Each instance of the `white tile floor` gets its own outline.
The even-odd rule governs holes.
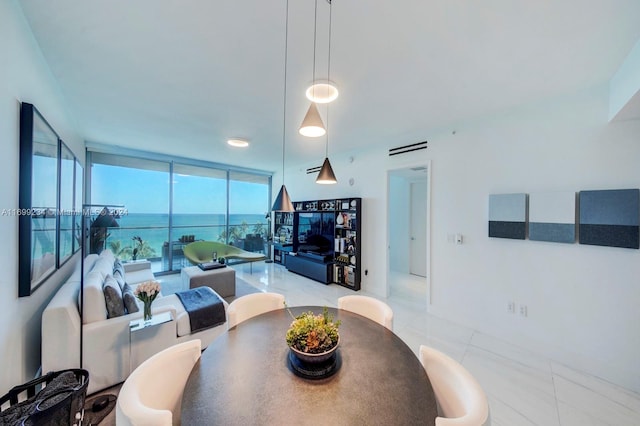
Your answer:
[[[544,426],[577,426],[600,425],[631,426],[640,425],[640,395],[594,377],[582,373],[472,329],[427,314],[425,308],[415,300],[425,300],[414,296],[424,290],[419,280],[401,275],[394,275],[393,280],[396,285],[391,288],[391,295],[386,301],[394,310],[394,332],[399,335],[416,354],[420,344],[430,345],[448,354],[462,363],[477,379],[485,390],[489,400],[493,426],[539,425]],[[284,294],[289,305],[318,305],[337,306],[337,300],[341,295],[354,294],[351,290],[335,285],[326,286],[289,272],[278,264],[254,263],[252,274],[248,265],[235,265],[238,276],[262,290]]]

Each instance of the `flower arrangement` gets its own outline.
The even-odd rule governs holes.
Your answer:
[[[339,338],[338,329],[340,325],[340,321],[333,322],[333,316],[328,314],[328,308],[325,306],[322,314],[315,315],[312,311],[302,313],[299,317],[295,317],[289,312],[294,319],[286,334],[286,341],[289,347],[293,348],[301,352],[312,354],[317,354],[325,352],[335,347],[338,343]]]
[[[144,306],[144,320],[147,321],[152,318],[151,309],[151,305],[160,292],[161,287],[159,282],[152,280],[140,283],[135,289],[134,294],[137,298],[143,302]]]

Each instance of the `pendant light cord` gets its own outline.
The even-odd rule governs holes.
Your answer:
[[[286,13],[285,36],[285,52],[284,57],[285,61],[284,68],[284,85],[283,108],[283,131],[282,164],[282,181],[284,186],[285,155],[286,114],[287,85],[287,71],[288,49],[288,28],[289,6],[289,0],[286,0]]]
[[[328,58],[327,81],[331,82],[330,76],[331,56],[331,41],[332,19],[332,0],[327,0],[329,4],[329,29],[328,52]],[[326,141],[325,158],[328,158],[328,153],[329,131],[329,103],[327,103],[326,134],[327,136]]]
[[[317,0],[315,0],[314,23],[314,36],[313,59],[312,83],[313,87],[312,92],[312,94],[315,99],[315,86],[316,82],[315,80],[316,58],[316,50],[317,28]]]

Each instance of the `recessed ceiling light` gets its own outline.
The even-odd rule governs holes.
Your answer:
[[[337,88],[334,83],[327,81],[322,82],[317,82],[308,87],[306,91],[306,97],[313,102],[318,103],[327,103],[331,102],[337,98],[339,93]]]
[[[248,140],[240,138],[231,138],[227,140],[228,145],[235,147],[247,147],[250,145],[249,144]]]

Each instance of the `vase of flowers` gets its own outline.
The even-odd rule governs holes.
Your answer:
[[[135,290],[134,294],[137,298],[143,302],[143,315],[144,321],[148,321],[152,319],[151,306],[153,302],[160,292],[160,283],[156,281],[152,280],[150,281],[146,281],[138,285]]]
[[[293,355],[302,362],[308,364],[313,364],[322,363],[330,359],[334,356],[339,344],[339,336],[338,329],[340,325],[340,320],[334,322],[333,316],[329,314],[327,307],[324,307],[322,314],[315,314],[311,311],[303,313],[295,318],[286,334],[286,341]]]

